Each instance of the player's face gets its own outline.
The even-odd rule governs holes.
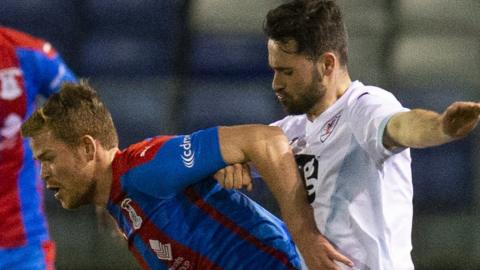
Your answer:
[[[303,55],[295,53],[297,44],[293,40],[286,43],[280,43],[269,39],[268,43],[269,65],[274,70],[274,75],[272,85],[278,99],[285,109],[290,114],[302,114],[310,112],[314,107],[323,97],[326,91],[325,87],[321,84],[321,76],[318,71],[314,62]]]
[[[93,177],[93,165],[89,163],[80,148],[73,149],[60,140],[55,138],[51,132],[44,129],[41,133],[31,139],[32,150],[35,158],[41,162],[41,176],[44,180],[48,189],[55,192],[55,198],[61,202],[63,208],[72,209],[91,202],[93,197],[95,187]]]

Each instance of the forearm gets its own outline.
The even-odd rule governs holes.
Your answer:
[[[292,152],[286,138],[280,130],[276,132],[270,133],[264,141],[264,145],[251,152],[248,157],[257,169],[278,203],[282,217],[285,222],[295,241],[301,250],[307,248],[308,242],[312,240],[312,237],[318,236],[319,233],[316,227],[312,208],[308,203],[304,186],[299,176],[297,166]]]
[[[221,146],[221,151],[224,159],[227,164],[250,162],[255,166],[275,198],[280,208],[282,216],[291,232],[294,237],[300,232],[305,232],[305,230],[314,230],[315,226],[311,207],[308,203],[305,190],[299,175],[296,163],[294,157],[287,139],[280,128],[260,125],[247,125],[249,126],[226,127],[222,127],[219,131]]]
[[[220,128],[221,150],[226,164],[252,162],[275,198],[280,208],[282,216],[294,240],[307,264],[310,269],[331,269],[335,260],[351,267],[353,263],[343,255],[337,252],[325,237],[319,231],[316,226],[312,207],[309,205],[304,185],[300,178],[295,160],[287,139],[279,128],[262,126],[240,126],[242,127]]]
[[[315,224],[313,209],[309,204],[305,195],[306,191],[302,184],[299,188],[292,193],[292,197],[288,203],[283,202],[281,196],[277,196],[282,217],[288,228],[292,236],[294,241],[302,253],[305,254],[306,249],[308,249],[314,244],[314,239],[317,239],[320,233]]]
[[[453,139],[444,132],[442,124],[442,116],[436,112],[420,109],[415,109],[408,112],[399,113],[393,116],[387,124],[383,139],[384,144],[387,148],[402,147],[423,148],[438,145],[452,141]]]

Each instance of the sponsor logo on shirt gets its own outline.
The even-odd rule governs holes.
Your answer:
[[[333,117],[325,123],[321,130],[320,139],[322,143],[325,142],[332,133],[334,130],[341,116],[342,112],[341,110],[339,113],[338,113]]]
[[[183,148],[182,159],[184,166],[188,168],[192,168],[193,167],[195,162],[194,158],[195,154],[193,150],[192,152],[191,145],[191,137],[190,135],[186,135],[185,137],[184,135],[183,143],[179,145]]]
[[[0,99],[7,100],[13,100],[21,96],[22,92],[21,88],[18,84],[16,76],[22,76],[22,71],[18,68],[8,68],[0,70]]]
[[[313,203],[315,198],[315,190],[316,184],[318,180],[318,169],[319,165],[318,161],[314,155],[299,154],[295,156],[299,172],[304,182],[307,192],[307,196],[309,203]]]
[[[193,264],[189,261],[182,257],[176,257],[173,264],[170,268],[170,269],[175,270],[184,270],[193,269]]]
[[[169,243],[163,244],[159,241],[150,239],[149,241],[151,249],[152,249],[160,260],[169,260],[169,261],[173,260],[171,248],[171,244]]]
[[[121,206],[121,208],[127,211],[132,224],[134,229],[136,230],[140,228],[142,224],[143,220],[142,219],[136,212],[132,205],[130,203],[132,200],[130,198],[126,198],[122,201]]]
[[[174,258],[172,254],[171,244],[169,243],[164,244],[157,240],[155,240],[149,239],[149,243],[151,248],[155,253],[158,259],[166,261],[172,261],[168,269],[173,270],[186,270],[193,269],[193,264],[188,260],[183,257],[178,257]]]

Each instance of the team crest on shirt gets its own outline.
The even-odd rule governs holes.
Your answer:
[[[321,131],[320,135],[320,139],[322,143],[325,142],[332,133],[334,130],[341,116],[342,112],[341,110],[339,113],[338,113],[325,123],[322,128]]]
[[[17,77],[22,75],[22,71],[19,68],[13,67],[12,68],[0,69],[0,99],[7,100],[14,100],[22,95],[22,90],[20,86],[17,81]]]
[[[138,215],[137,214],[131,203],[132,200],[130,198],[126,198],[122,201],[121,206],[121,208],[127,211],[132,224],[134,229],[136,230],[140,228],[142,224],[143,221],[141,217]]]

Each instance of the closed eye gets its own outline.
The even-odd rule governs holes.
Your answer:
[[[280,72],[284,74],[284,75],[288,75],[289,76],[293,74],[294,72],[295,71],[291,68],[285,67],[272,67],[272,71],[273,70],[276,72]]]

